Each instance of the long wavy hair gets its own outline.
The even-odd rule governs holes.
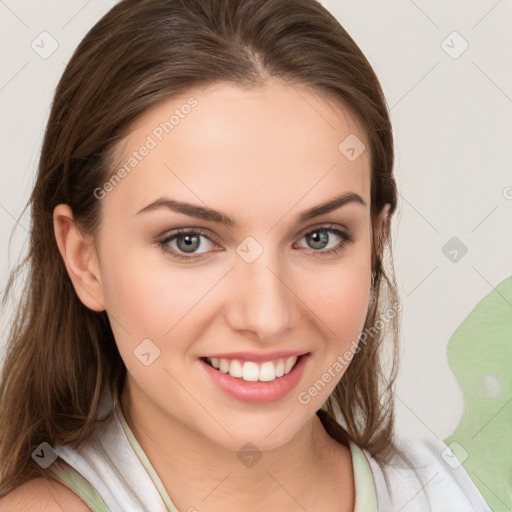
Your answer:
[[[118,351],[106,312],[94,312],[83,305],[75,291],[57,247],[53,224],[53,209],[62,202],[71,206],[77,227],[93,237],[101,221],[101,203],[93,193],[114,172],[115,150],[135,120],[155,103],[195,87],[223,81],[246,86],[262,84],[269,78],[283,79],[290,85],[306,85],[339,102],[363,128],[368,139],[371,164],[371,212],[373,227],[371,301],[359,346],[341,380],[317,414],[330,435],[346,445],[348,438],[383,462],[398,448],[394,438],[394,384],[398,367],[399,306],[391,250],[391,217],[397,205],[397,191],[393,173],[394,152],[392,130],[386,101],[377,77],[361,50],[335,18],[315,0],[123,0],[112,8],[84,37],[68,63],[56,89],[46,129],[34,188],[22,214],[30,206],[31,221],[28,252],[11,272],[2,301],[5,307],[22,270],[26,270],[24,285],[8,335],[0,387],[0,497],[30,478],[51,474],[52,466],[43,470],[30,456],[39,443],[78,445],[88,437],[98,419],[102,394],[121,390],[127,370]],[[376,216],[386,204],[390,205],[388,222],[382,236],[376,237]],[[383,362],[384,341],[389,339],[391,359]]]

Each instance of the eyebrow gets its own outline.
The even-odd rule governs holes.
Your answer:
[[[222,224],[229,227],[235,227],[237,224],[233,218],[219,211],[206,207],[174,200],[170,198],[162,197],[151,203],[139,211],[136,215],[164,208],[193,217]],[[298,222],[302,223],[324,214],[329,213],[347,204],[352,203],[360,204],[366,207],[366,202],[357,194],[353,192],[347,192],[326,202],[304,211],[298,215]]]

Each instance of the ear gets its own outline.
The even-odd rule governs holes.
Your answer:
[[[65,204],[60,204],[55,207],[53,214],[54,230],[58,247],[68,273],[78,297],[85,306],[94,311],[105,311],[103,290],[96,249],[90,236],[85,238],[75,225],[71,208]]]

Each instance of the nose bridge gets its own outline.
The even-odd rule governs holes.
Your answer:
[[[264,247],[253,239],[242,242],[237,249],[238,256],[232,277],[236,283],[230,307],[232,328],[253,331],[261,338],[269,338],[280,334],[291,327],[297,317],[295,297],[287,285],[286,271],[275,249]]]

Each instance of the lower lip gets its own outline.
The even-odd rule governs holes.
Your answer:
[[[248,382],[240,378],[236,378],[215,369],[203,360],[199,359],[201,366],[214,383],[232,398],[243,402],[252,403],[270,403],[284,397],[296,387],[303,374],[305,366],[309,358],[310,354],[306,354],[300,356],[296,364],[288,374],[269,382],[258,381]]]

